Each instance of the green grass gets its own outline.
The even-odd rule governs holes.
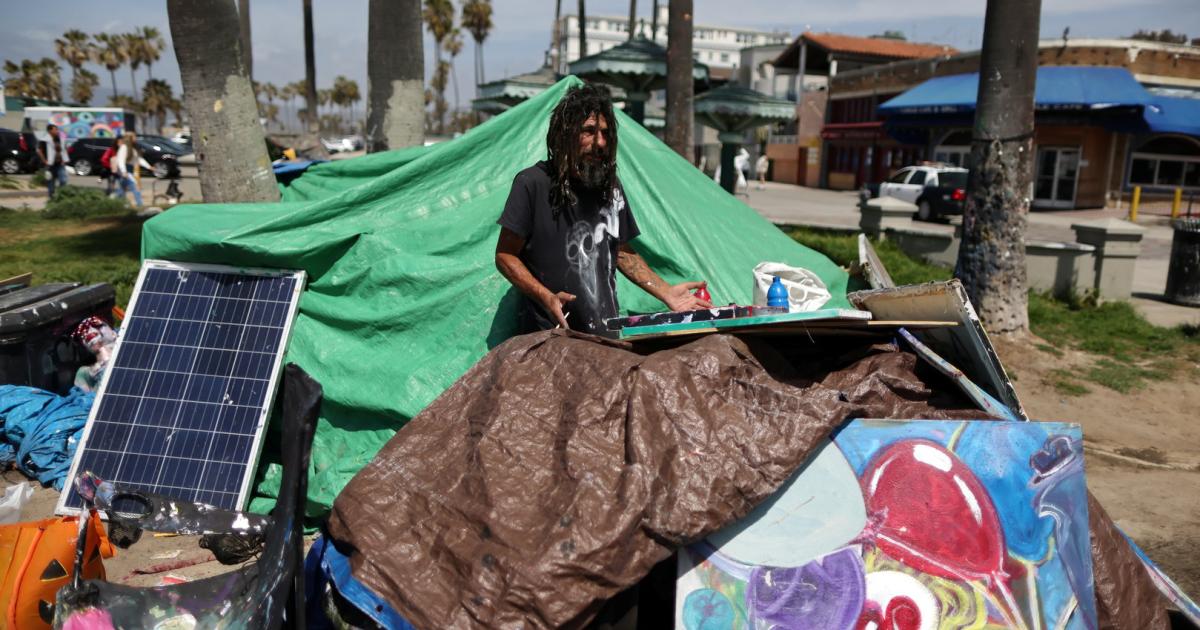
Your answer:
[[[82,218],[48,219],[40,212],[14,210],[0,207],[0,241],[5,244],[0,250],[0,279],[28,272],[34,273],[34,283],[61,282],[80,282],[85,283],[108,282],[115,287],[117,305],[127,305],[139,268],[140,237],[142,221],[126,210],[118,214],[110,213]]]
[[[1200,328],[1194,325],[1169,328],[1156,326],[1146,321],[1129,302],[1122,301],[1098,303],[1093,296],[1072,296],[1065,300],[1032,291],[1029,297],[1029,314],[1031,331],[1046,341],[1035,346],[1060,358],[1065,348],[1078,349],[1097,356],[1098,360],[1078,374],[1054,373],[1051,383],[1063,395],[1081,395],[1089,390],[1078,382],[1084,380],[1124,393],[1142,387],[1150,381],[1168,379],[1183,373],[1195,377],[1200,374]],[[872,241],[877,253],[895,282],[900,285],[949,279],[953,274],[951,269],[925,263],[909,257],[888,241]],[[830,257],[834,262],[847,267],[858,260],[856,236],[801,228],[789,228],[788,233],[793,239]]]

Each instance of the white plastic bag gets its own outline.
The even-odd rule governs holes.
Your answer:
[[[17,523],[20,519],[23,506],[31,497],[33,493],[33,488],[27,481],[5,488],[4,496],[0,500],[0,524],[10,524]]]
[[[826,286],[816,274],[806,269],[773,262],[762,262],[754,268],[753,304],[759,306],[767,306],[767,293],[775,276],[779,277],[783,285],[787,288],[789,296],[789,311],[800,312],[819,310],[832,297]]]

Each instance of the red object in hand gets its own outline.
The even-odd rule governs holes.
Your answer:
[[[694,296],[700,299],[711,303],[711,298],[707,290],[706,285],[704,285],[694,291]]]
[[[950,198],[954,201],[964,201],[966,197],[964,189],[958,188],[953,191]]]

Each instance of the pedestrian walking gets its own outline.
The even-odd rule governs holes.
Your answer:
[[[758,181],[757,190],[765,190],[766,177],[769,167],[769,159],[765,153],[761,153],[755,163],[755,174]]]
[[[126,199],[126,195],[131,192],[134,196],[135,206],[140,209],[143,204],[141,193],[138,185],[137,176],[140,166],[141,157],[137,148],[136,135],[132,132],[127,132],[121,139],[116,154],[112,160],[119,183],[118,194],[122,199]]]
[[[46,130],[49,137],[44,146],[39,142],[38,149],[38,155],[46,170],[48,196],[52,198],[56,189],[66,185],[65,156],[63,148],[63,139],[56,125],[48,124]]]

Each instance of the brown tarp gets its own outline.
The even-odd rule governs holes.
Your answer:
[[[329,523],[330,537],[349,555],[353,574],[419,628],[583,626],[616,593],[635,583],[676,548],[699,539],[741,517],[778,488],[831,430],[850,418],[978,418],[982,415],[946,380],[911,354],[892,346],[828,339],[822,342],[713,335],[651,353],[561,330],[515,338],[498,347],[401,430],[337,497]],[[1101,612],[1150,621],[1153,585],[1114,548],[1124,544],[1111,536],[1093,538],[1099,556],[1121,558],[1112,564],[1097,560],[1097,569],[1120,571],[1120,575],[1097,576],[1098,592],[1114,598]]]

